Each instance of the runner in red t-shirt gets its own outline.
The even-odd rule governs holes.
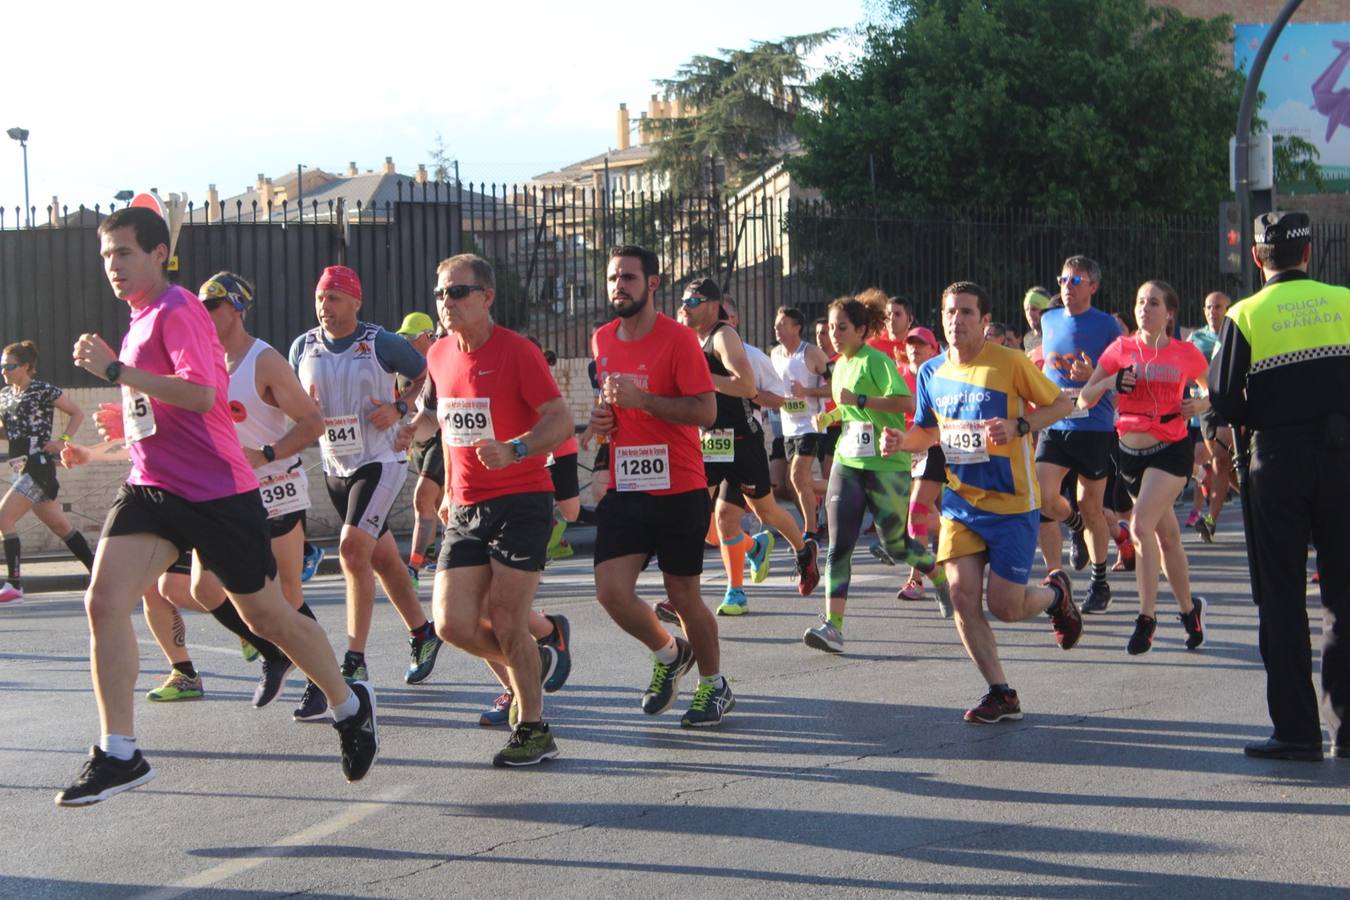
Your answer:
[[[1149,651],[1156,626],[1155,610],[1160,561],[1181,610],[1180,619],[1187,633],[1186,648],[1195,650],[1204,640],[1204,598],[1191,596],[1188,564],[1173,506],[1193,468],[1193,450],[1187,430],[1188,419],[1210,408],[1208,398],[1185,398],[1186,388],[1194,382],[1207,391],[1207,360],[1195,345],[1171,337],[1177,326],[1179,299],[1172,285],[1154,279],[1142,284],[1137,293],[1135,312],[1139,327],[1137,334],[1119,337],[1105,349],[1078,402],[1081,408],[1092,408],[1112,385],[1118,390],[1116,430],[1119,438],[1120,476],[1136,501],[1130,527],[1136,552],[1136,577],[1141,609],[1127,651],[1134,656]]]
[[[496,278],[489,263],[473,254],[460,254],[438,264],[436,296],[439,317],[449,336],[430,347],[427,359],[429,375],[415,429],[404,429],[399,443],[441,428],[448,488],[439,513],[446,527],[434,588],[433,607],[438,636],[470,653],[507,668],[516,721],[510,741],[493,759],[494,766],[525,766],[556,757],[558,750],[542,714],[542,686],[554,673],[560,656],[551,643],[537,644],[529,629],[530,611],[545,558],[552,517],[552,486],[544,458],[572,434],[572,418],[540,351],[523,337],[492,322]]]
[[[655,310],[652,299],[661,282],[656,254],[637,246],[624,246],[612,252],[606,272],[610,303],[618,318],[593,334],[592,343],[602,400],[592,411],[591,431],[609,437],[612,458],[609,490],[596,508],[598,522],[594,561],[598,599],[617,624],[654,652],[652,680],[640,703],[644,712],[655,716],[672,706],[678,694],[679,681],[697,662],[701,679],[682,726],[716,726],[736,703],[726,680],[721,674],[717,622],[702,600],[699,581],[703,566],[703,539],[709,526],[710,508],[698,431],[713,424],[716,414],[712,376],[694,332]],[[637,598],[635,582],[653,555],[663,573],[666,590],[688,640],[669,635],[651,607]]]

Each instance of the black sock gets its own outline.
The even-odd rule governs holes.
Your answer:
[[[312,611],[304,601],[297,611],[312,620],[318,621]]]
[[[1091,564],[1091,584],[1106,584],[1106,577],[1107,567],[1105,562],[1099,563],[1092,562]]]
[[[991,684],[990,687],[991,691],[995,691],[1006,695],[1007,694],[1015,693],[1007,683],[1000,683],[998,684]]]
[[[1081,532],[1084,528],[1083,520],[1080,511],[1074,510],[1069,517],[1064,520],[1064,524],[1068,526],[1072,532]]]
[[[198,674],[191,660],[187,660],[180,663],[174,663],[172,668],[189,678],[196,678]]]
[[[349,650],[345,653],[341,668],[344,677],[355,673],[357,669],[365,664],[365,658],[363,652]]]
[[[231,602],[228,599],[212,612],[213,617],[228,630],[252,644],[264,658],[273,661],[282,659],[286,656],[278,647],[253,633],[244,622]]]
[[[87,570],[92,571],[94,555],[82,533],[77,529],[73,529],[71,533],[63,538],[63,541],[68,548]]]
[[[18,536],[6,536],[3,542],[3,548],[7,567],[8,581],[12,587],[22,590],[20,551],[21,542]]]
[[[410,635],[414,640],[424,641],[430,639],[434,634],[434,627],[429,619],[420,627],[411,631]]]

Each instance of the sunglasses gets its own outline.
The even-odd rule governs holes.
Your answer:
[[[1066,285],[1079,286],[1085,281],[1084,276],[1076,274],[1071,276],[1065,276],[1061,275],[1057,279],[1058,284],[1062,286]]]
[[[680,304],[686,309],[692,309],[706,302],[711,302],[711,298],[707,298],[696,294],[688,294],[683,297]]]
[[[5,363],[0,365],[0,369],[6,372],[13,371],[20,367],[21,364],[17,363]]]
[[[486,291],[482,285],[473,285],[458,284],[440,288],[433,289],[433,296],[437,301],[452,300],[458,301],[477,291]]]

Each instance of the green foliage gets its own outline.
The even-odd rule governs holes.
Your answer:
[[[1211,214],[1227,190],[1227,149],[1243,82],[1223,53],[1231,38],[1230,19],[1201,20],[1139,0],[915,0],[890,3],[885,15],[872,14],[859,59],[822,76],[813,87],[821,105],[799,115],[797,129],[805,154],[788,162],[792,172],[840,207],[917,214],[970,206],[1033,207],[1067,214],[1093,210],[1162,210]]]
[[[1294,135],[1275,135],[1273,139],[1275,178],[1276,188],[1298,189],[1302,192],[1310,191],[1321,192],[1326,190],[1326,184],[1319,164],[1320,152],[1315,145]]]
[[[492,307],[492,318],[498,324],[516,331],[526,330],[529,314],[529,302],[523,281],[515,266],[509,264],[509,260],[492,258],[487,254],[475,236],[466,232],[463,236],[463,247],[461,252],[479,255],[489,260],[493,267],[496,282],[495,297]]]
[[[734,190],[779,160],[793,136],[792,126],[808,95],[808,72],[803,58],[835,35],[833,30],[756,43],[748,50],[720,50],[718,56],[698,55],[679,68],[674,78],[656,81],[667,99],[678,99],[688,114],[681,117],[646,121],[658,140],[648,167],[667,176],[672,191],[682,195],[707,193],[713,170],[708,158],[716,158],[725,168],[725,183]]]
[[[452,168],[454,161],[450,154],[449,147],[445,144],[442,134],[438,131],[435,136],[435,141],[433,146],[429,151],[431,162],[431,180],[436,183],[447,184],[452,181]]]

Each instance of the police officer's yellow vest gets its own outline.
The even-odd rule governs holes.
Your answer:
[[[1251,350],[1249,377],[1265,370],[1289,364],[1334,356],[1350,356],[1350,289],[1329,285],[1310,279],[1299,279],[1268,286],[1253,296],[1234,305],[1227,314],[1246,338]]]

